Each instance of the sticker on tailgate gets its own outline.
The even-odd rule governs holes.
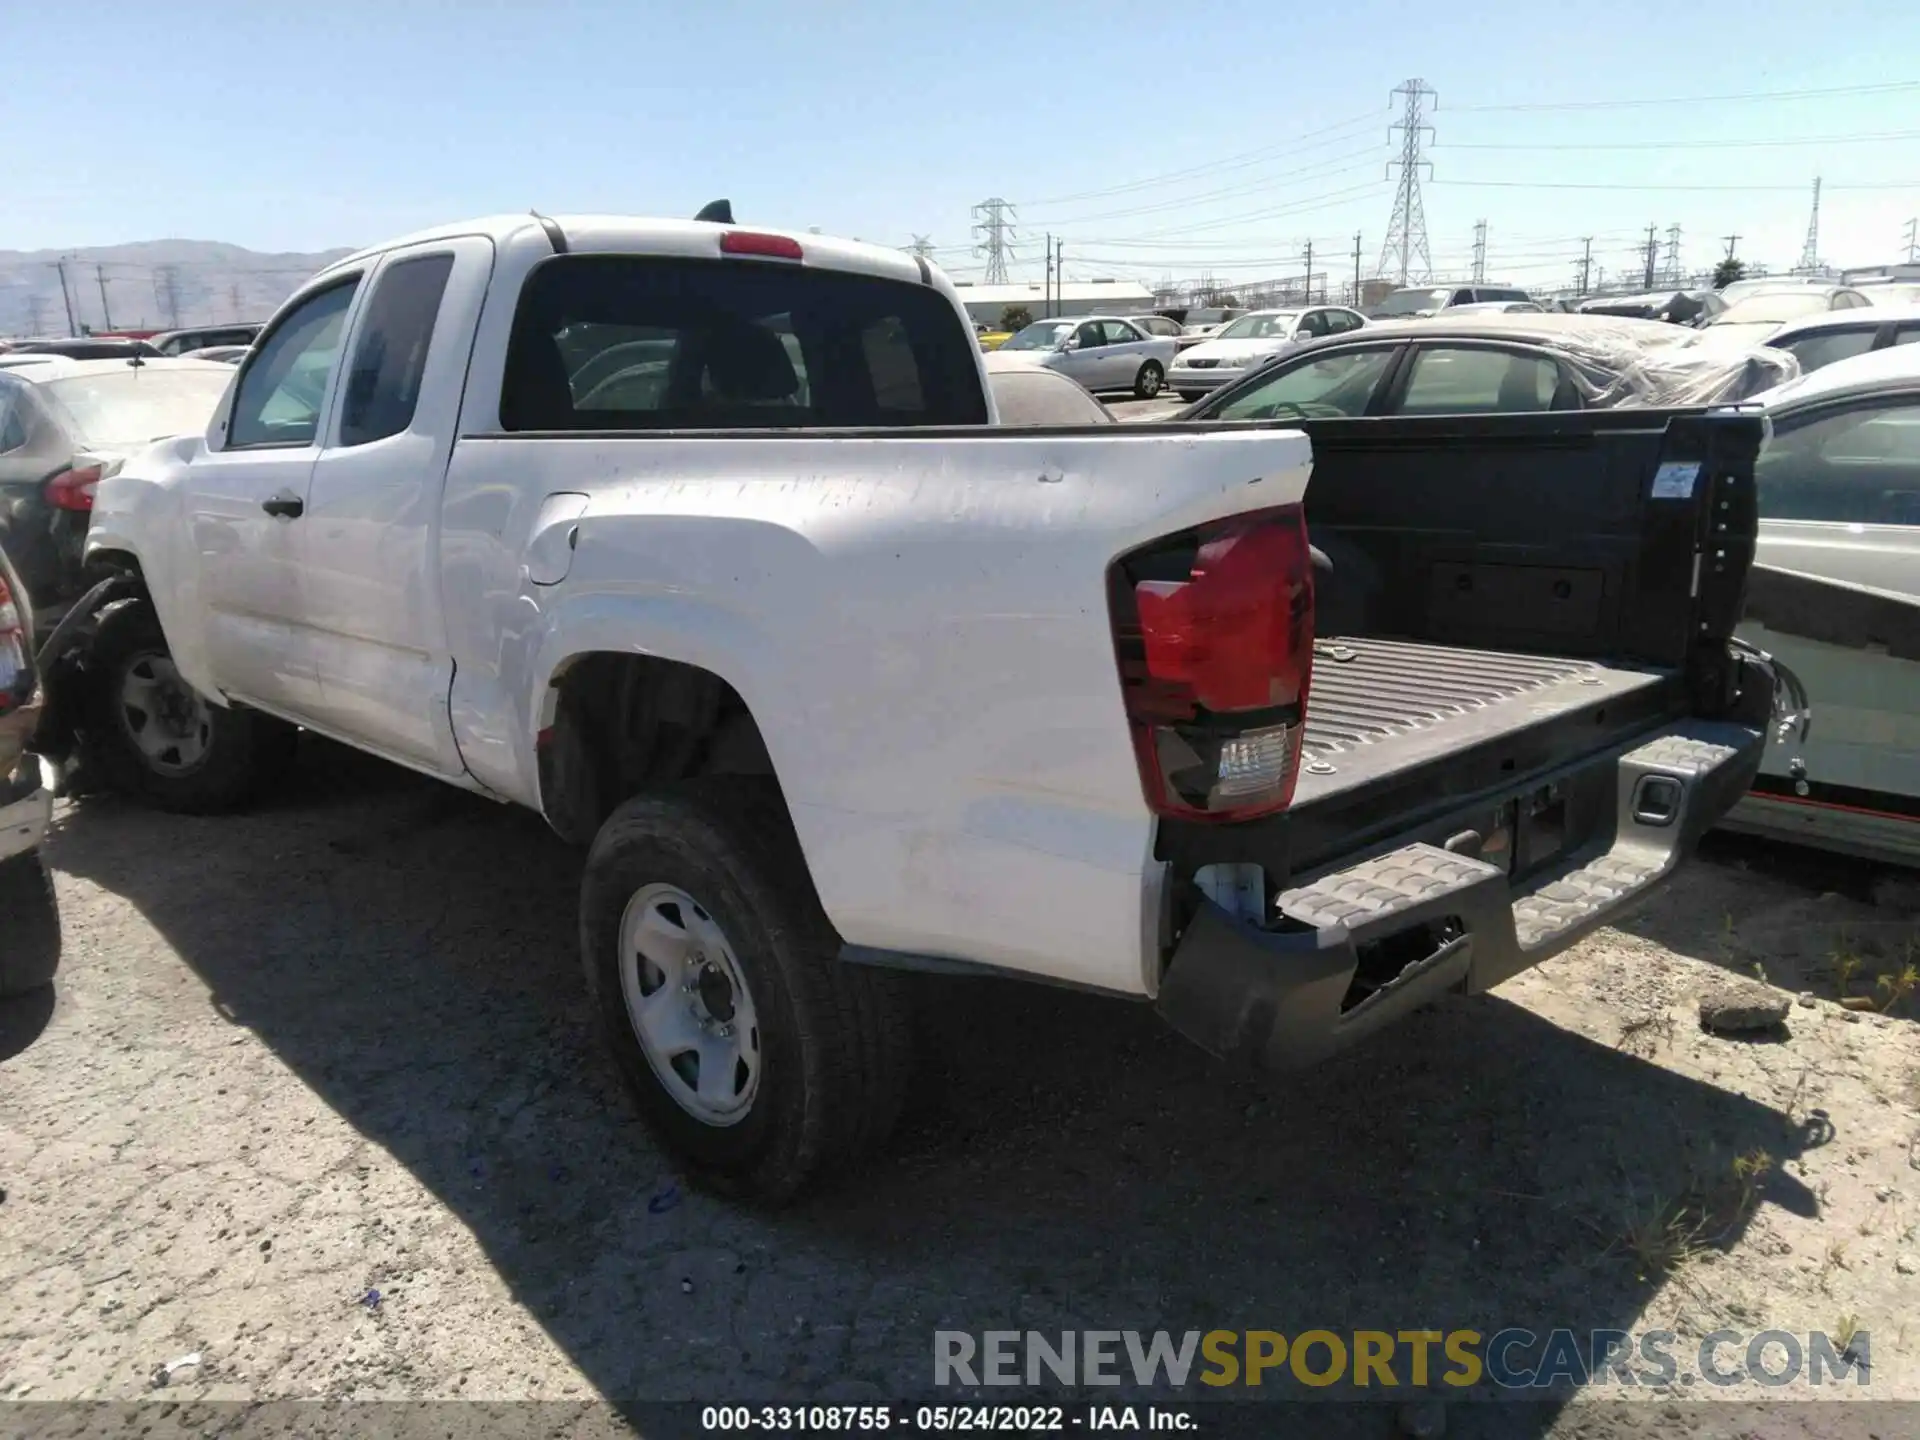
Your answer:
[[[1700,462],[1663,462],[1658,468],[1652,485],[1651,498],[1687,499],[1692,497],[1694,486],[1702,468]]]

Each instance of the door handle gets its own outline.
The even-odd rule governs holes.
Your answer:
[[[298,497],[282,494],[271,497],[262,503],[263,510],[270,515],[282,519],[291,519],[300,517],[304,510],[304,501]]]

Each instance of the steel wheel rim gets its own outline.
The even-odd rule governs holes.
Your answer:
[[[652,883],[639,889],[627,903],[620,925],[619,954],[622,993],[633,1034],[661,1086],[681,1109],[706,1125],[721,1127],[737,1124],[750,1112],[762,1070],[761,1034],[751,993],[727,937],[708,912],[685,892],[670,884]]]
[[[1140,384],[1148,399],[1158,393],[1160,386],[1160,375],[1150,364],[1144,371],[1141,377]]]
[[[182,678],[169,654],[156,651],[135,655],[121,672],[117,713],[123,731],[151,769],[165,775],[183,775],[201,768],[211,748],[213,717],[208,703]]]

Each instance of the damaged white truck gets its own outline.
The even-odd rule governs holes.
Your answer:
[[[1650,410],[1477,418],[1015,429],[997,425],[971,328],[949,282],[903,252],[730,223],[518,216],[450,226],[345,258],[303,286],[265,329],[206,433],[165,443],[100,486],[87,546],[97,584],[48,646],[52,695],[40,748],[157,805],[200,812],[242,804],[283,765],[303,728],[488,797],[534,808],[587,854],[578,921],[583,964],[617,1062],[654,1130],[694,1171],[735,1192],[779,1200],[887,1136],[913,1054],[908,970],[957,970],[1045,979],[1140,999],[1216,1054],[1279,1066],[1310,1063],[1448,991],[1480,992],[1565,947],[1662,883],[1750,784],[1778,708],[1774,667],[1731,641],[1754,544],[1754,416]]]

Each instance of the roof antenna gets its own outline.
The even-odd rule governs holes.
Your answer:
[[[730,225],[735,223],[730,201],[725,199],[721,199],[709,203],[700,210],[694,218],[696,222],[712,223]]]

